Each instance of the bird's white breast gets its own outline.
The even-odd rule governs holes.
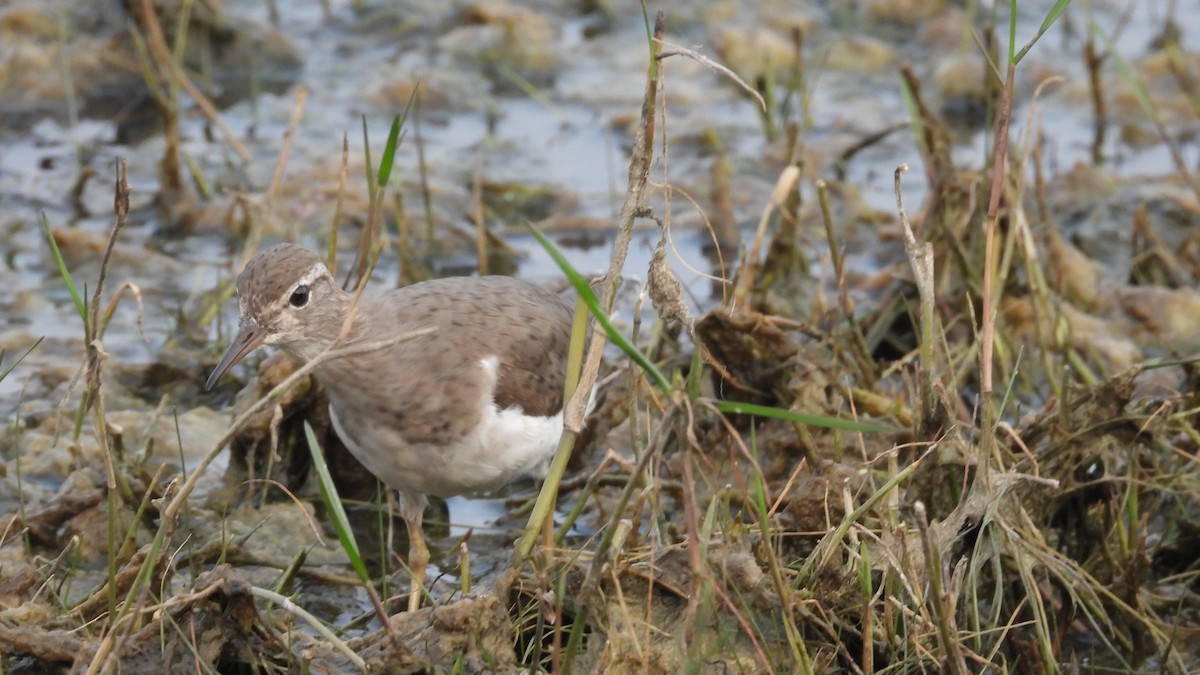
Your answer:
[[[499,365],[497,357],[486,357],[479,362],[487,381],[479,404],[482,408],[479,424],[458,441],[444,447],[426,443],[409,444],[395,431],[378,428],[365,431],[372,441],[361,445],[356,439],[360,434],[347,433],[334,408],[330,408],[332,423],[339,436],[358,460],[388,486],[399,491],[447,497],[499,487],[524,475],[543,476],[563,431],[563,412],[550,416],[531,416],[516,407],[501,411],[493,400]]]

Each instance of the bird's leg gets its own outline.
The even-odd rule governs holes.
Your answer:
[[[423,535],[422,524],[424,510],[428,502],[424,495],[400,492],[402,518],[405,520],[409,543],[408,563],[411,577],[411,585],[408,610],[413,613],[419,609],[425,578],[426,569],[430,558],[428,549]]]

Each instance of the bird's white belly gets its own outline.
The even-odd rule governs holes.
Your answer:
[[[480,404],[482,411],[479,424],[461,439],[448,445],[408,442],[397,431],[383,427],[360,429],[348,434],[334,407],[330,405],[330,416],[335,429],[353,455],[369,470],[391,488],[407,493],[428,494],[445,497],[495,488],[529,474],[543,477],[563,431],[563,411],[553,416],[530,416],[518,408],[500,410],[493,399],[499,362],[492,356],[479,362],[488,381]]]
[[[396,434],[381,429],[365,430],[355,434],[347,433],[332,406],[329,413],[335,430],[351,452],[365,467],[391,488],[404,492],[426,494],[446,497],[495,488],[526,475],[543,476],[564,429],[562,413],[547,417],[528,416],[518,409],[499,411],[493,403],[484,413],[480,424],[462,440],[449,446],[437,446],[425,443],[409,444]]]

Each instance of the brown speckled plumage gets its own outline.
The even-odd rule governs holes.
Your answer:
[[[559,415],[573,318],[573,303],[548,290],[507,276],[441,278],[401,288],[380,296],[362,295],[345,345],[383,340],[415,329],[434,328],[433,332],[360,355],[324,361],[313,371],[330,396],[330,407],[345,433],[344,439],[368,467],[398,491],[447,496],[495,486],[512,478],[506,470],[488,481],[483,473],[434,471],[428,467],[458,460],[438,453],[462,442],[478,429],[486,410],[481,401],[493,401],[499,411],[518,410],[529,416],[544,418]],[[352,295],[339,287],[316,254],[298,245],[281,244],[255,256],[237,278],[243,328],[261,332],[260,342],[276,345],[300,360],[311,359],[335,341],[350,308]],[[288,300],[300,285],[312,294],[304,306],[293,307]],[[496,361],[494,389],[483,361],[490,358]],[[257,342],[233,357],[234,362],[256,346]],[[506,453],[507,448],[495,447],[496,454]]]
[[[372,334],[376,340],[403,331],[433,326],[435,332],[380,350],[387,363],[382,366],[365,360],[333,360],[317,368],[317,376],[330,392],[334,406],[364,420],[391,415],[411,443],[445,443],[459,439],[479,421],[476,403],[482,395],[483,379],[478,374],[480,360],[490,355],[499,358],[499,376],[494,396],[500,410],[518,407],[531,416],[552,416],[561,410],[567,351],[571,333],[572,307],[550,291],[509,277],[461,277],[428,281],[399,289],[379,298],[363,297],[353,336]],[[388,399],[379,398],[361,386],[366,379],[392,378],[395,384]],[[393,328],[371,330],[381,323]]]
[[[322,261],[315,253],[299,245],[285,243],[273,247],[256,255],[246,266],[236,279],[242,311],[256,317],[263,317],[270,306],[278,300],[303,274]]]
[[[378,349],[321,362],[313,372],[329,393],[331,420],[348,448],[371,472],[400,493],[410,539],[410,566],[415,576],[409,609],[416,609],[428,554],[421,531],[421,517],[428,493],[446,497],[494,487],[536,470],[551,458],[561,432],[562,393],[573,318],[573,303],[548,290],[512,278],[496,277],[461,277],[424,282],[378,296],[362,295],[344,345],[378,342],[428,327],[434,331]],[[208,380],[209,388],[235,363],[262,344],[274,344],[301,360],[311,360],[335,343],[350,312],[353,296],[340,288],[316,254],[299,246],[284,243],[254,257],[237,279],[241,308],[238,334]]]

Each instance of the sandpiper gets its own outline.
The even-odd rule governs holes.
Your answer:
[[[384,341],[395,335],[429,327],[432,332],[372,350],[320,362],[313,373],[328,393],[332,426],[354,456],[371,472],[400,495],[401,513],[407,525],[412,586],[408,609],[418,609],[429,555],[421,528],[428,495],[446,497],[495,488],[526,474],[541,473],[556,449],[563,427],[563,388],[573,320],[573,302],[549,290],[506,276],[447,278],[419,283],[376,296],[362,295],[343,345]],[[318,255],[299,245],[281,244],[255,256],[237,279],[240,308],[238,332],[206,383],[210,389],[231,367],[260,345],[275,345],[300,361],[309,361],[335,343],[351,309],[353,295],[340,287]]]

